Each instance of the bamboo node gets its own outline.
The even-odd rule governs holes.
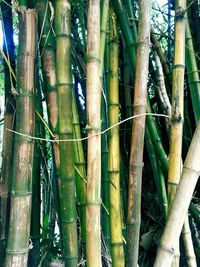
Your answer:
[[[18,197],[32,195],[32,192],[18,192],[14,191],[16,192],[11,191],[11,196],[14,197]]]
[[[111,246],[123,246],[123,242],[110,242]]]
[[[86,58],[86,62],[95,61],[98,63],[101,63],[101,60],[97,57],[93,56],[89,56],[89,54]]]
[[[87,200],[86,205],[90,206],[88,205],[95,206],[100,206],[102,203],[101,199],[100,201],[88,201]]]
[[[6,253],[9,254],[25,254],[29,252],[29,247],[23,249],[17,250],[6,249]]]
[[[179,6],[181,7],[178,7],[175,13],[175,16],[176,20],[182,20],[184,17],[185,13],[185,9],[182,8],[184,7]]]
[[[137,47],[140,46],[145,46],[150,47],[150,45],[149,41],[138,41],[137,43]]]
[[[71,224],[76,223],[76,219],[70,220],[65,220],[64,219],[60,220],[60,221],[67,224]]]
[[[198,170],[196,170],[190,167],[184,166],[182,167],[185,169],[187,169],[195,173],[197,173],[197,175],[200,175],[200,171]]]
[[[68,260],[69,258],[69,260],[74,259],[78,259],[78,256],[67,256],[63,255],[64,258]]]

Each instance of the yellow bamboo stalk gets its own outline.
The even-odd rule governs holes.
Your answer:
[[[186,0],[177,0],[176,3],[175,29],[175,44],[173,77],[172,94],[172,117],[171,121],[170,144],[169,163],[168,186],[168,202],[169,212],[170,212],[176,191],[177,187],[179,183],[182,165],[181,167],[182,140],[183,119],[184,93],[184,82],[185,60],[185,14]],[[177,240],[177,245],[174,262],[174,266],[179,266],[179,240]]]
[[[112,266],[115,267],[124,267],[124,256],[123,247],[122,228],[121,208],[120,197],[120,158],[119,135],[119,126],[111,129],[109,136],[109,180],[110,212],[110,232],[111,244]],[[110,65],[109,86],[109,127],[119,122],[119,99],[118,76],[118,37],[117,32],[116,17],[112,9],[111,11],[110,20],[110,34],[109,61]]]

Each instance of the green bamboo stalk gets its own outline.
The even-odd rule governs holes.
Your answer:
[[[137,30],[135,21],[135,17],[133,13],[133,8],[132,1],[130,0],[125,0],[124,3],[125,6],[127,10],[128,18],[131,30],[132,30],[133,36],[135,42],[136,44],[137,38]]]
[[[112,266],[115,267],[123,267],[125,263],[124,262],[123,241],[122,232],[121,204],[120,195],[120,158],[119,135],[119,127],[116,127],[110,130],[109,137],[109,185],[110,207],[110,232],[111,244]],[[110,73],[109,77],[109,110],[108,108],[109,116],[109,127],[119,122],[119,103],[118,68],[118,35],[117,31],[116,18],[112,9],[110,12],[110,35],[109,58],[110,65],[109,69]]]
[[[135,75],[136,57],[135,53],[136,45],[133,35],[128,23],[127,18],[125,14],[123,5],[121,0],[113,0],[112,2],[114,10],[117,16],[122,32],[125,42],[126,47],[129,55],[129,59],[132,67],[133,75],[134,77]]]
[[[9,208],[9,198],[8,194],[10,190],[11,179],[12,175],[13,149],[13,134],[8,132],[6,129],[13,129],[14,125],[14,112],[15,104],[14,97],[12,93],[13,87],[15,87],[15,82],[12,77],[11,73],[7,64],[4,59],[4,76],[5,98],[4,126],[3,134],[2,157],[2,167],[0,177],[0,240],[0,259],[2,259],[2,264],[4,263],[6,248],[7,236],[8,230]],[[3,42],[3,53],[7,56],[9,63],[15,73],[15,58],[13,36],[13,24],[11,4],[11,0],[7,0],[6,2],[1,2],[1,10],[2,22]]]
[[[195,119],[197,125],[199,118],[200,120],[200,82],[197,64],[194,50],[192,38],[188,20],[187,18],[186,25],[186,64],[188,73],[189,85],[192,103]]]
[[[56,75],[57,79],[58,101],[59,135],[59,139],[70,139],[73,137],[72,106],[72,86],[71,63],[71,30],[70,26],[71,22],[71,6],[69,1],[65,0],[58,0],[55,4],[55,21],[56,43]],[[59,181],[58,181],[60,201],[61,230],[65,265],[70,267],[77,266],[78,260],[78,252],[77,229],[76,215],[75,196],[75,182],[74,159],[74,144],[70,142],[63,142],[59,144],[60,156]]]
[[[129,181],[128,209],[127,230],[127,260],[126,258],[127,267],[137,266],[139,245],[139,237],[141,210],[141,188],[142,172],[143,150],[144,141],[145,121],[145,116],[135,118],[133,123],[132,134],[132,139],[130,160]],[[134,94],[134,115],[142,114],[146,112],[147,98],[147,81],[148,73],[149,51],[150,25],[150,15],[151,1],[147,1],[141,0],[139,2],[140,14],[139,18],[138,37],[137,62],[136,69],[135,89]]]
[[[105,49],[106,43],[107,29],[108,19],[109,5],[109,1],[107,0],[103,0],[101,10],[102,10],[101,14],[100,29],[101,33],[100,34],[100,68],[100,78],[101,80],[103,75],[104,61]]]
[[[40,189],[40,178],[41,170],[42,154],[41,156],[42,145],[38,142],[34,142],[34,151],[32,175],[32,200],[31,219],[31,223],[30,234],[32,243],[32,247],[29,253],[28,264],[29,267],[37,267],[39,263],[40,259],[40,216],[41,212],[40,208],[41,204]],[[36,92],[35,107],[36,111],[42,114],[42,103],[40,87],[39,78],[38,68],[36,68],[36,78],[37,76],[35,88],[36,86]],[[42,122],[38,116],[36,116],[35,121],[35,135],[36,137],[40,137],[42,132],[41,130],[42,126]],[[38,60],[38,55],[37,58]]]
[[[101,7],[101,11],[100,32],[101,30],[100,37],[100,80],[102,89],[101,102],[101,110],[102,130],[106,129],[108,124],[107,121],[107,108],[106,91],[108,91],[109,86],[108,77],[105,77],[105,82],[103,82],[104,73],[106,73],[109,66],[108,37],[108,28],[107,30],[108,24],[109,2],[108,0],[103,0],[105,1],[101,1],[102,6]],[[108,211],[109,209],[109,191],[108,158],[108,137],[107,133],[101,136],[101,160],[102,168],[101,172],[102,178],[102,200]],[[109,218],[105,210],[106,209],[102,209],[102,220],[101,218],[102,226],[102,230],[106,240],[106,244],[109,248],[110,240],[110,229]],[[103,92],[104,89],[104,94]]]
[[[31,223],[31,227],[30,234],[32,242],[32,246],[31,250],[29,254],[29,262],[28,266],[31,267],[38,266],[39,261],[40,257],[40,163],[41,157],[38,145],[38,143],[34,143],[34,149],[33,170],[33,174],[32,181],[33,179],[32,185],[33,191],[32,202]],[[41,136],[37,134],[37,128],[36,131],[36,136]]]
[[[157,160],[153,143],[152,142],[150,134],[148,130],[148,128],[146,128],[146,133],[145,131],[146,139],[146,143],[149,156],[151,164],[153,174],[157,191],[158,196],[159,200],[160,209],[164,219],[167,220],[168,210],[168,202],[166,189],[164,176]]]
[[[167,155],[162,145],[156,122],[155,117],[151,116],[147,116],[146,121],[149,133],[150,133],[151,139],[154,145],[154,146],[156,153],[157,156],[160,161],[162,169],[165,172],[163,173],[168,173],[169,166],[168,159]],[[149,99],[148,97],[147,102],[148,102],[147,109],[147,113],[152,113],[152,112]]]
[[[186,159],[184,164],[182,173],[179,185],[171,208],[171,212],[168,219],[164,232],[162,236],[161,241],[154,265],[154,267],[166,267],[171,266],[174,256],[175,252],[175,248],[183,226],[192,197],[199,176],[200,170],[199,158],[200,142],[200,122],[199,122],[193,137]]]
[[[87,195],[86,218],[86,242],[87,262],[89,267],[102,267],[101,258],[101,243],[100,226],[101,188],[101,136],[97,135],[92,137],[91,136],[100,132],[101,128],[100,113],[100,105],[101,99],[100,80],[99,76],[100,70],[100,59],[99,61],[100,53],[100,0],[90,0],[88,10],[88,28],[87,51],[87,96],[86,100],[88,124],[88,143],[87,174],[88,178],[87,187]]]
[[[75,168],[76,190],[80,214],[81,232],[81,241],[83,246],[83,250],[85,257],[86,251],[86,178],[87,180],[86,173],[86,165],[83,147],[83,145],[81,141],[77,141],[79,142],[74,142],[74,150]],[[80,128],[78,112],[76,102],[74,91],[72,92],[73,102],[72,100],[73,119],[73,138],[76,139],[80,139],[81,137],[81,132]]]
[[[26,266],[28,257],[31,209],[32,174],[33,154],[33,141],[24,137],[20,137],[16,134],[15,139],[15,143],[13,169],[13,180],[11,194],[11,205],[9,231],[8,241],[6,253],[6,262],[5,266],[8,267],[12,266],[15,267]],[[16,131],[29,135],[33,135],[34,131],[34,116],[35,112],[34,107],[34,67],[35,51],[36,21],[36,15],[34,10],[26,10],[23,8],[19,8],[19,40],[20,46],[18,46],[17,73],[17,91],[16,108],[17,112],[16,117]]]

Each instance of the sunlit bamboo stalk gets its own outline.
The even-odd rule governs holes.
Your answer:
[[[172,93],[172,115],[170,133],[170,143],[169,162],[168,185],[168,202],[169,212],[170,212],[172,204],[180,178],[181,171],[182,165],[181,167],[182,141],[183,117],[184,116],[183,112],[184,90],[184,82],[185,60],[185,12],[186,0],[177,0],[176,3],[175,31],[174,62],[173,76]],[[179,240],[177,240],[177,252],[174,261],[174,266],[179,266],[179,244]]]
[[[87,195],[86,218],[86,241],[87,263],[89,267],[101,267],[101,243],[100,226],[101,190],[101,135],[97,135],[88,139],[87,146],[88,150],[87,163]],[[100,110],[101,96],[99,72],[100,70],[100,59],[99,61],[100,53],[100,0],[90,0],[88,10],[88,22],[87,27],[88,31],[87,44],[87,76],[86,91],[87,95],[86,99],[88,132],[88,137],[101,131]]]

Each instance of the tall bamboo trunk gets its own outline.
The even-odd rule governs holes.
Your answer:
[[[15,104],[14,97],[11,90],[15,87],[15,82],[12,75],[8,65],[4,60],[4,71],[5,101],[4,124],[3,142],[2,161],[2,166],[0,180],[0,243],[0,259],[2,259],[2,263],[0,263],[0,266],[3,265],[5,254],[6,245],[7,239],[8,228],[9,210],[9,199],[8,195],[10,188],[12,173],[13,149],[13,134],[8,132],[6,129],[14,129],[14,110]],[[3,38],[3,50],[14,73],[15,71],[15,58],[13,36],[13,28],[12,11],[11,0],[6,1],[1,3],[2,24]]]
[[[126,262],[128,267],[137,266],[139,245],[139,237],[141,214],[141,183],[142,177],[143,155],[144,136],[145,126],[145,116],[135,118],[133,122],[132,135],[132,139],[130,159],[129,182],[128,207],[127,235],[127,260]],[[136,71],[135,87],[134,96],[134,115],[144,114],[146,112],[147,84],[148,71],[149,53],[150,24],[150,15],[151,1],[146,1],[143,0],[139,1],[140,13],[139,19],[138,38],[137,60]]]
[[[35,0],[35,6],[38,13],[38,31],[40,50],[41,61],[41,65],[43,80],[43,94],[46,99],[49,127],[55,139],[59,139],[58,134],[58,95],[57,91],[56,68],[56,55],[54,30],[53,29],[51,20],[50,22],[51,15],[51,11],[49,6],[49,2],[46,0],[45,1],[41,0]],[[60,157],[59,150],[59,146],[57,142],[52,143],[53,155],[53,161],[55,165],[55,175],[56,179],[53,180],[53,195],[55,196],[53,201],[56,207],[56,212],[59,214],[57,194],[57,183],[59,175]]]
[[[123,248],[122,227],[121,208],[120,193],[120,158],[119,135],[119,127],[116,127],[110,130],[109,137],[109,179],[110,213],[110,234],[111,244],[112,266],[115,267],[124,267],[124,255]],[[117,31],[116,18],[113,10],[111,10],[110,19],[110,36],[109,59],[110,66],[109,71],[109,97],[108,102],[109,110],[108,108],[109,116],[109,126],[116,125],[119,121],[119,97],[118,74],[118,35]]]
[[[86,178],[87,180],[86,173],[86,165],[84,153],[83,144],[81,141],[76,141],[78,142],[74,142],[75,173],[76,183],[76,190],[78,201],[80,215],[81,231],[81,242],[83,246],[83,251],[85,258],[86,256],[86,204],[86,182],[87,184]],[[73,110],[73,138],[76,139],[80,139],[81,137],[81,132],[78,113],[76,100],[74,91],[72,92],[73,96],[72,108]]]
[[[188,72],[188,75],[189,85],[191,97],[193,109],[196,122],[197,124],[200,117],[200,86],[198,69],[197,64],[196,57],[193,44],[190,28],[188,19],[187,18],[186,25],[186,64]]]
[[[16,135],[15,138],[14,157],[13,168],[13,178],[11,194],[11,205],[9,231],[8,241],[6,253],[6,267],[19,267],[27,265],[27,261],[29,248],[30,219],[31,213],[32,170],[33,160],[33,141],[30,139]],[[34,102],[34,71],[35,55],[36,15],[34,10],[24,10],[23,8],[19,8],[19,39],[17,67],[17,91],[16,108],[17,112],[16,119],[16,131],[29,135],[33,135],[34,131],[35,117]]]
[[[58,139],[58,100],[56,82],[56,63],[55,38],[52,26],[50,21],[51,15],[48,1],[46,0],[45,1],[41,0],[36,0],[35,6],[38,13],[38,21],[39,39],[41,60],[41,64],[44,84],[44,96],[46,97],[48,117],[49,121],[49,125],[52,132],[56,139]],[[60,162],[59,155],[59,149],[57,143],[53,143],[53,149],[55,162],[58,169]]]
[[[41,212],[40,207],[41,205],[40,186],[41,162],[42,158],[42,143],[41,145],[38,141],[34,141],[34,150],[32,181],[32,199],[31,222],[30,235],[31,237],[32,247],[29,253],[28,264],[29,267],[37,267],[39,263],[40,259],[40,216]],[[40,88],[38,80],[40,79],[37,79],[35,87],[36,87],[36,92],[35,107],[36,111],[42,114],[42,104]],[[42,123],[39,117],[37,116],[36,115],[35,124],[35,135],[36,137],[40,137],[42,133],[41,129],[42,127]],[[38,78],[38,70],[36,67],[37,77]]]
[[[104,75],[106,72],[106,65],[109,60],[107,52],[108,48],[107,42],[108,36],[107,29],[108,25],[109,5],[109,0],[103,0],[101,8],[100,37],[100,80],[102,93],[101,96],[101,117],[102,123],[101,127],[104,131],[107,127],[107,106],[106,93],[108,89],[108,85],[106,77]],[[109,209],[109,189],[108,166],[108,137],[107,132],[101,136],[101,170],[102,180],[101,178],[102,184],[102,200],[108,211]],[[101,216],[102,228],[103,233],[108,246],[110,243],[110,237],[109,216],[103,208]],[[106,59],[104,63],[104,58]]]
[[[183,117],[184,86],[185,57],[185,8],[186,4],[185,0],[177,0],[176,3],[175,31],[175,37],[174,66],[173,73],[172,96],[172,117],[171,121],[170,142],[169,162],[168,185],[168,202],[169,212],[170,212],[172,204],[180,178],[181,171],[182,165],[181,167],[182,141]],[[174,261],[174,266],[179,266],[179,240],[177,240],[177,252]]]
[[[200,122],[199,122],[191,143],[184,165],[179,185],[172,205],[170,214],[163,234],[161,240],[160,246],[155,260],[154,267],[167,267],[171,266],[172,261],[173,261],[178,238],[179,238],[187,213],[192,196],[199,176],[200,170],[199,158],[200,144]]]
[[[56,68],[56,59],[55,38],[54,31],[51,19],[51,12],[50,8],[49,1],[37,0],[35,2],[35,6],[38,13],[38,31],[40,50],[41,61],[41,65],[43,80],[43,94],[46,99],[49,127],[54,136],[53,139],[59,139],[58,134],[58,95],[57,91]],[[60,161],[59,146],[57,142],[53,142],[52,147],[53,156],[52,154],[53,162],[53,166],[55,167],[54,174],[55,178],[52,182],[53,188],[53,192],[47,193],[46,188],[45,191],[46,195],[48,194],[52,196],[52,200],[51,204],[55,205],[55,209],[51,214],[51,211],[49,215],[54,221],[55,212],[57,212],[60,219],[59,207],[57,182],[59,178],[59,171]],[[43,209],[46,217],[46,208]],[[54,224],[52,224],[51,230],[53,231]],[[48,206],[47,202],[44,202],[44,205]],[[60,220],[59,222],[58,222],[60,227]]]
[[[100,56],[100,0],[90,0],[88,10],[88,28],[87,51],[87,96],[86,100],[88,127],[88,142],[87,175],[88,179],[87,186],[87,196],[86,219],[86,242],[87,262],[89,267],[102,267],[101,256],[101,237],[100,226],[101,190],[101,136],[97,134],[101,131],[100,104],[101,100],[100,79],[99,80],[100,62],[99,58]]]
[[[56,41],[56,75],[57,79],[58,101],[59,134],[59,139],[70,139],[73,137],[72,104],[72,90],[73,86],[72,82],[71,63],[71,5],[69,1],[65,0],[56,1],[55,10],[55,19]],[[60,206],[61,228],[63,249],[65,266],[74,267],[78,265],[78,249],[76,213],[75,198],[75,183],[74,160],[74,144],[71,142],[63,142],[59,143],[60,155],[59,179],[58,183],[60,200]]]
[[[181,166],[182,139],[183,115],[183,107],[184,85],[184,81],[185,59],[185,21],[184,16],[185,0],[177,0],[176,12],[175,37],[175,42],[174,65],[173,75],[172,102],[172,114],[171,125],[170,142],[169,165],[168,185],[169,205],[169,210],[171,207],[179,180],[180,180]]]
[[[126,46],[128,55],[129,55],[129,58],[132,68],[134,78],[135,76],[136,56],[135,53],[136,44],[131,30],[127,21],[127,18],[125,12],[123,8],[123,5],[121,0],[113,0],[113,7],[120,25],[122,31]],[[136,39],[136,36],[135,37]]]

